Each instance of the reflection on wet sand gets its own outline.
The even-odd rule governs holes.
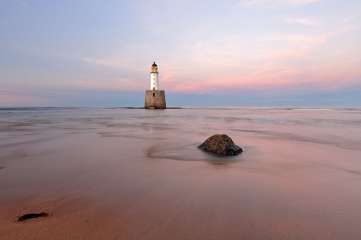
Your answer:
[[[164,138],[158,137],[149,137],[142,135],[144,136],[131,134],[126,134],[114,132],[98,132],[99,135],[103,137],[118,138],[131,138],[140,139],[147,140],[145,139],[152,140],[164,140]]]
[[[171,144],[168,143],[164,144],[153,145],[146,150],[146,157],[153,159],[162,159],[184,161],[206,161],[212,164],[218,165],[222,165],[234,163],[240,160],[242,156],[234,157],[224,157],[220,158],[215,156],[211,154],[205,153],[202,151],[200,151],[197,146],[200,144],[195,143],[183,145],[179,144]]]
[[[149,240],[170,239],[180,240],[189,239],[343,239],[358,240],[361,233],[360,185],[361,175],[360,148],[361,144],[360,111],[356,109],[329,110],[281,109],[190,109],[155,111],[144,111],[140,109],[29,109],[0,111],[0,239],[145,239]],[[246,150],[240,156],[221,159],[201,151],[197,147],[205,138],[217,133],[225,133]],[[21,223],[16,222],[17,217],[27,213],[37,213],[48,212],[50,217],[28,220]]]
[[[288,141],[296,141],[312,143],[320,144],[331,145],[341,148],[353,150],[360,150],[361,152],[361,141],[355,141],[344,139],[340,139],[340,137],[336,137],[332,136],[326,139],[320,139],[307,136],[297,135],[298,134],[280,132],[264,130],[258,130],[238,129],[232,129],[232,131],[237,131],[246,133],[250,133],[262,135],[269,138],[280,139]]]
[[[44,137],[46,138],[32,139],[33,140],[20,141],[8,143],[0,144],[0,149],[8,149],[16,147],[20,147],[24,145],[29,145],[44,142],[54,139],[53,137]]]

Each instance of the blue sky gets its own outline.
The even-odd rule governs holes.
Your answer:
[[[149,67],[156,60],[160,69],[160,84],[167,92],[168,105],[181,106],[361,106],[361,2],[354,0],[342,1],[328,0],[254,0],[196,1],[184,0],[167,1],[163,0],[149,1],[88,1],[0,0],[0,106],[138,106],[143,104],[143,92],[149,85]]]

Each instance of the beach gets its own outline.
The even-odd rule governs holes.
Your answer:
[[[24,109],[0,109],[0,239],[140,239],[144,240],[175,239],[333,239],[360,240],[361,232],[361,109],[232,108],[151,110],[115,108],[24,108]],[[221,158],[200,151],[197,146],[210,136],[217,133],[228,134],[244,151],[240,156]],[[17,223],[17,217],[28,212],[47,212],[50,216]]]

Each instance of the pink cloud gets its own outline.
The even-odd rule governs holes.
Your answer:
[[[179,92],[202,92],[222,90],[251,89],[259,90],[266,89],[286,89],[290,88],[297,89],[298,87],[315,88],[326,90],[334,90],[349,87],[355,85],[360,85],[361,74],[361,70],[353,69],[347,67],[343,68],[334,68],[333,65],[326,65],[324,66],[319,66],[315,69],[310,69],[306,71],[294,68],[273,70],[268,70],[256,72],[252,74],[226,75],[219,75],[210,77],[201,81],[186,82],[178,81],[171,81],[166,83],[167,90],[168,89]]]
[[[36,104],[34,103],[40,102],[38,97],[30,96],[25,94],[10,92],[5,91],[1,91],[0,94],[0,106],[16,106],[23,105],[21,106]]]
[[[289,17],[285,19],[285,22],[291,24],[297,24],[305,26],[314,27],[320,26],[320,24],[319,20],[313,18],[299,17]]]

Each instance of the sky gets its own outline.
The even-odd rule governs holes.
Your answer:
[[[76,0],[0,0],[0,106],[143,106],[144,90],[149,88],[149,73],[151,64],[156,61],[159,66],[161,88],[166,90],[168,106],[305,106],[315,107],[324,106],[361,107],[361,1],[357,0],[200,0]]]

